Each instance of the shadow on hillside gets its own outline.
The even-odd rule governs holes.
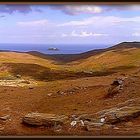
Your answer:
[[[117,67],[115,68],[102,71],[89,72],[77,72],[67,71],[53,70],[49,68],[44,67],[36,64],[32,64],[18,63],[3,63],[3,65],[5,65],[9,67],[8,71],[14,76],[18,75],[30,77],[30,78],[41,81],[51,81],[65,79],[74,79],[88,77],[101,76],[105,76],[110,75],[119,71],[123,69],[124,70],[128,69],[133,68],[132,66],[130,67],[120,66],[122,67]]]

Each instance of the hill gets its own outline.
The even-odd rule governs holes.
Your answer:
[[[117,50],[129,48],[139,48],[140,46],[140,42],[124,42],[120,43],[111,47],[104,49],[97,49],[93,50],[78,54],[56,54],[48,55],[50,54],[45,54],[38,52],[34,51],[28,52],[29,54],[41,57],[41,58],[50,59],[57,61],[60,63],[68,63],[72,61],[76,61],[81,59],[85,59],[91,56],[100,54],[106,52],[106,51]]]
[[[67,69],[70,69],[74,71],[89,71],[93,72],[97,71],[118,70],[124,70],[132,68],[138,68],[140,65],[140,61],[139,63],[140,57],[140,43],[138,42],[124,42],[106,49],[99,50],[95,50],[81,54],[79,54],[79,58],[73,61],[66,63],[67,65]]]
[[[19,74],[36,79],[37,80],[54,80],[71,78],[98,76],[102,76],[109,75],[115,73],[122,72],[126,72],[126,69],[128,72],[133,71],[139,69],[140,65],[140,42],[123,42],[121,43],[116,45],[105,49],[102,49],[94,50],[79,54],[64,54],[52,55],[44,54],[39,52],[33,51],[23,53],[21,52],[13,52],[9,51],[5,52],[0,52],[0,61],[1,67],[0,76],[4,76],[10,74],[14,75]],[[5,69],[7,70],[3,70],[3,68]]]

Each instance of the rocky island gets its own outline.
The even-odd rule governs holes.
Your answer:
[[[50,51],[59,51],[59,49],[54,47],[51,47],[47,49]]]

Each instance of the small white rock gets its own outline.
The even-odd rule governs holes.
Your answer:
[[[52,94],[53,93],[49,93],[48,96],[51,96]]]
[[[102,123],[104,123],[105,119],[106,118],[101,118],[100,121]]]
[[[73,121],[69,124],[71,124],[71,126],[75,126],[77,123],[77,121]]]
[[[83,127],[84,125],[84,124],[83,120],[80,120],[80,121],[82,125]]]
[[[118,130],[120,128],[117,127],[112,128]]]

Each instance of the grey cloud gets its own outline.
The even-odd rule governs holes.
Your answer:
[[[6,13],[11,14],[15,12],[19,12],[25,14],[33,11],[32,6],[31,5],[27,5],[19,4],[21,5],[16,4],[18,5],[8,4],[10,5],[0,5],[0,13]],[[40,12],[41,12],[41,10],[36,8],[35,11]]]
[[[0,18],[4,18],[5,16],[4,15],[0,15]]]
[[[102,8],[100,6],[96,5],[50,5],[49,8],[53,10],[57,10],[61,11],[66,14],[69,15],[75,15],[83,13],[93,14],[100,13],[102,12]]]
[[[104,12],[108,12],[114,10],[127,11],[131,10],[132,11],[140,11],[140,5],[135,5],[123,4],[117,5],[119,4],[113,4],[111,5],[49,5],[49,8],[53,10],[58,10],[68,15],[75,15],[83,13],[94,14],[96,14]],[[85,6],[85,8],[83,7]]]

